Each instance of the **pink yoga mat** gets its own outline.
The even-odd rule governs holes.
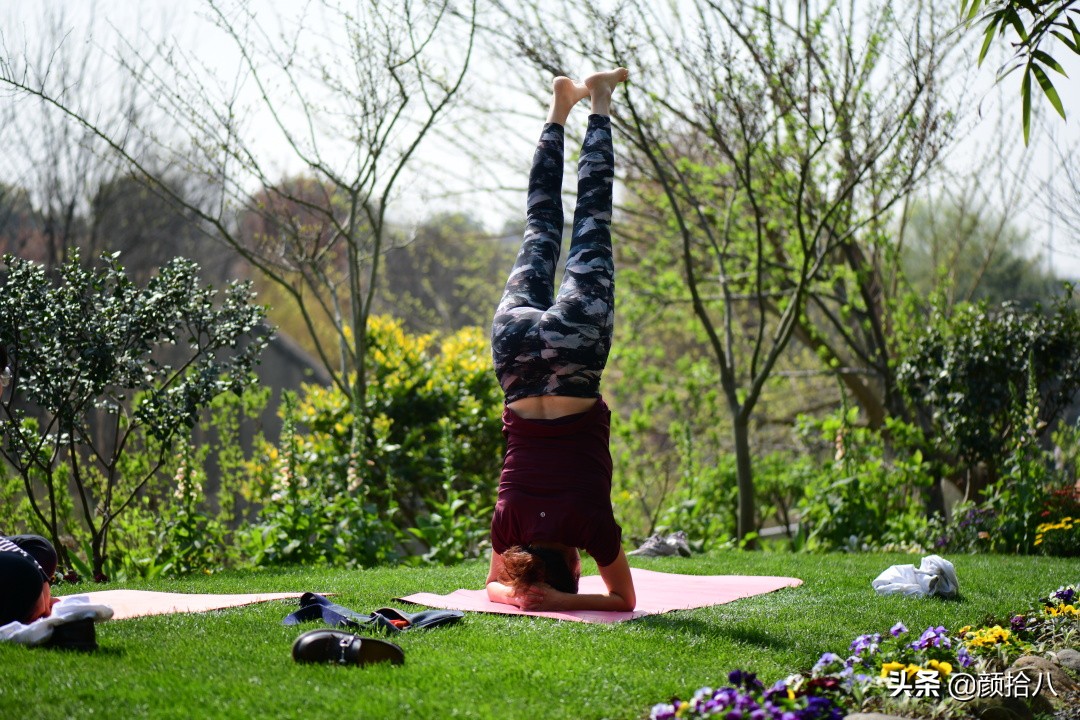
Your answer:
[[[272,600],[298,598],[304,593],[220,594],[193,594],[132,590],[110,590],[78,594],[88,598],[90,603],[104,605],[113,609],[113,620],[155,615],[178,613],[193,613],[240,606]]]
[[[722,604],[787,587],[798,587],[803,581],[796,578],[772,576],[700,576],[675,574],[632,568],[638,607],[631,612],[572,611],[558,612],[541,612],[523,611],[513,606],[488,601],[485,590],[459,589],[447,595],[420,593],[398,598],[403,601],[439,608],[517,615],[528,615],[591,623],[612,623],[675,610],[690,609]],[[600,576],[584,576],[580,579],[579,593],[595,593],[606,592]]]

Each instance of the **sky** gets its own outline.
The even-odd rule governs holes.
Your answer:
[[[972,85],[954,89],[970,100],[959,137],[946,160],[946,171],[957,179],[979,173],[980,191],[994,208],[1014,205],[1013,222],[1030,231],[1035,252],[1060,276],[1080,278],[1080,242],[1046,210],[1045,184],[1065,181],[1059,148],[1080,148],[1077,120],[1080,116],[1080,59],[1057,53],[1070,78],[1054,77],[1070,119],[1060,119],[1040,97],[1035,103],[1039,116],[1029,148],[1024,146],[1019,124],[1020,102],[1018,74],[996,85],[993,71],[1004,55],[1000,52],[971,76]],[[91,43],[103,53],[114,52],[116,32],[150,47],[155,39],[170,38],[205,65],[220,69],[222,78],[232,78],[239,59],[231,42],[208,23],[205,3],[195,0],[95,0],[0,0],[0,31],[8,48],[42,45],[42,11],[63,11],[69,31],[64,43]],[[434,137],[420,153],[431,169],[400,188],[394,207],[399,220],[414,221],[433,210],[467,208],[494,232],[516,218],[522,198],[523,176],[542,114],[544,88],[538,87],[536,96],[499,94],[513,132],[501,139],[501,150],[509,159],[501,169],[484,168],[450,149],[450,144]],[[293,157],[274,145],[280,141],[268,118],[259,116],[251,126],[255,136],[266,138],[266,154],[277,158],[274,169],[282,174],[302,170]],[[467,81],[470,94],[481,104],[500,80],[492,75],[492,64],[480,55],[475,59]],[[254,0],[260,19],[290,16],[300,4],[289,0]],[[100,92],[106,93],[115,79],[106,74],[100,81]],[[482,192],[465,190],[469,185],[482,185]],[[86,38],[91,27],[95,37]]]

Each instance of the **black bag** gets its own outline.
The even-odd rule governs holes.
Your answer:
[[[369,615],[365,615],[334,603],[324,596],[309,591],[300,598],[300,609],[290,614],[282,621],[286,626],[297,625],[303,622],[322,621],[334,627],[342,627],[354,630],[375,630],[392,634],[414,629],[430,628],[455,623],[465,615],[461,610],[429,610],[416,613],[406,613],[393,608],[380,608]]]

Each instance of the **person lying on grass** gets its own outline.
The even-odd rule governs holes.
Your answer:
[[[51,597],[51,581],[57,566],[57,554],[51,543],[44,538],[36,535],[22,535],[7,537],[0,535],[0,627],[13,622],[29,624],[40,618],[49,616],[58,599]],[[7,350],[0,345],[0,393],[10,384],[12,376]]]
[[[529,180],[526,232],[493,320],[492,342],[495,371],[505,395],[503,429],[507,444],[491,528],[492,555],[486,590],[490,600],[530,610],[587,610],[630,611],[636,604],[634,585],[610,502],[612,465],[609,447],[610,411],[599,393],[600,378],[610,350],[614,320],[614,271],[610,232],[614,162],[609,112],[612,93],[629,76],[625,67],[588,76],[581,84],[564,77],[555,77],[550,111],[535,152]],[[591,111],[578,165],[578,193],[570,248],[558,297],[554,296],[555,269],[560,255],[563,220],[561,197],[565,121],[574,105],[590,96]],[[608,592],[601,594],[578,594],[581,548],[595,559]]]
[[[57,555],[51,543],[43,537],[32,535],[0,536],[0,627],[15,621],[27,625],[52,613],[52,608],[60,600],[51,596],[51,579],[57,567]]]

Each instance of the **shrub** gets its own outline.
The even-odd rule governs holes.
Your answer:
[[[926,493],[933,483],[929,465],[918,448],[919,435],[915,428],[890,418],[882,433],[857,425],[858,411],[854,407],[820,421],[802,419],[800,431],[813,444],[816,438],[835,449],[834,461],[822,464],[819,472],[809,477],[800,506],[801,522],[808,532],[807,547],[811,549],[862,549],[889,543],[915,542],[926,524]]]
[[[939,551],[987,551],[1013,553],[1049,552],[1055,555],[1067,551],[1068,532],[1061,534],[1057,522],[1080,514],[1080,506],[1076,502],[1076,490],[1067,465],[1058,462],[1059,449],[1047,450],[1039,439],[1038,399],[1033,384],[1029,384],[1026,401],[1013,409],[1013,424],[1021,431],[1011,433],[1001,465],[1001,474],[972,501],[953,509],[952,518],[948,523],[936,523],[938,530],[934,546]],[[1062,430],[1054,435],[1057,440],[1075,442],[1075,432]],[[1042,525],[1050,530],[1049,541],[1038,539]],[[1058,545],[1059,540],[1067,542],[1065,547]]]
[[[480,554],[496,492],[502,453],[501,418],[502,396],[491,369],[486,342],[479,328],[467,328],[438,341],[432,335],[408,335],[397,320],[373,317],[369,331],[372,384],[366,394],[367,436],[357,439],[352,407],[346,395],[333,388],[305,386],[300,397],[290,396],[283,405],[284,431],[277,447],[264,443],[252,465],[254,500],[262,505],[257,522],[245,533],[245,545],[255,564],[302,563],[362,566],[411,558],[435,562],[451,562]],[[412,544],[420,541],[420,553]]]
[[[266,341],[257,334],[264,315],[246,284],[232,283],[220,297],[213,288],[200,286],[197,265],[180,257],[164,266],[141,288],[128,278],[116,255],[104,256],[99,268],[84,268],[74,253],[52,280],[42,265],[6,254],[7,278],[0,299],[0,342],[12,355],[13,380],[0,412],[1,453],[21,477],[26,498],[35,517],[51,537],[65,567],[75,562],[69,549],[86,536],[93,575],[102,576],[112,528],[145,489],[158,481],[176,443],[196,423],[200,410],[225,391],[241,392],[252,379],[250,370]],[[70,507],[79,506],[80,521],[71,516]]]
[[[242,424],[254,422],[266,406],[271,391],[266,387],[251,387],[239,396],[229,393],[216,397],[193,434],[182,441],[179,453],[169,461],[168,470],[174,480],[171,487],[152,488],[140,496],[114,529],[114,541],[106,572],[115,578],[173,576],[197,571],[211,572],[224,567],[242,565],[247,559],[238,555],[233,536],[244,523],[244,511],[249,504],[250,486],[249,468],[242,444]],[[217,483],[209,483],[206,476],[214,469]]]
[[[1038,437],[1053,426],[1080,386],[1080,314],[1072,302],[1072,287],[1045,313],[1040,307],[1026,312],[1008,303],[994,310],[983,304],[959,308],[951,317],[937,312],[921,335],[913,340],[909,354],[899,363],[897,381],[922,422],[937,451],[970,466],[982,461],[989,466],[992,478],[1002,466],[1018,433],[1034,431]],[[1015,424],[1016,408],[1028,406],[1029,390],[1034,396],[1038,415],[1022,425]]]

